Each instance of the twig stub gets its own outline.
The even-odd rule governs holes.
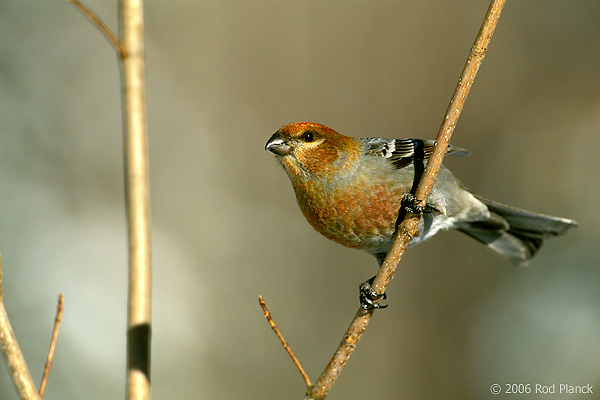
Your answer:
[[[52,336],[49,350],[39,391],[40,398],[44,397],[46,387],[49,376],[50,371],[52,364],[56,346],[58,335],[59,330],[62,319],[64,297],[61,293],[58,298],[57,310],[55,320]]]

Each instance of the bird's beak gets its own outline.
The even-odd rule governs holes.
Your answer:
[[[266,144],[265,149],[266,150],[270,151],[279,156],[285,156],[291,154],[292,150],[292,146],[290,145],[277,133],[273,134]]]

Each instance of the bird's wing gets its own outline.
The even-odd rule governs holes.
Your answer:
[[[394,139],[372,138],[359,139],[362,141],[365,155],[370,155],[382,157],[389,159],[397,168],[402,168],[410,164],[415,160],[427,160],[433,151],[434,140],[408,139]],[[469,151],[449,145],[446,154],[458,156],[469,155]]]

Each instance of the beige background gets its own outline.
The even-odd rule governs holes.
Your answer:
[[[152,380],[155,399],[301,399],[305,390],[302,381],[268,327],[256,302],[262,292],[284,333],[313,379],[323,370],[357,306],[357,285],[377,271],[372,257],[327,241],[312,230],[298,211],[288,179],[263,144],[283,124],[303,120],[324,123],[349,136],[434,137],[487,6],[485,1],[297,1],[149,1],[146,8],[147,81],[155,277]],[[512,395],[491,396],[489,388],[492,383],[591,384],[600,392],[600,290],[598,149],[600,145],[600,3],[596,1],[509,1],[452,142],[471,150],[472,156],[447,163],[468,187],[492,199],[541,212],[577,219],[581,227],[564,238],[549,242],[529,268],[520,270],[460,233],[445,233],[409,251],[388,290],[390,309],[377,313],[356,353],[330,395],[329,399],[457,399],[516,398]],[[0,240],[7,307],[35,379],[39,382],[49,340],[57,294],[65,293],[65,315],[46,399],[123,399],[126,281],[119,71],[115,53],[92,25],[65,1],[1,1],[0,8]],[[92,0],[85,2],[116,29],[116,4]],[[0,374],[0,399],[16,398],[5,368]],[[555,398],[531,393],[526,398]]]

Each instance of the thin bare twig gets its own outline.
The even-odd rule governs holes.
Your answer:
[[[39,400],[40,398],[34,384],[21,351],[19,347],[13,330],[12,329],[3,301],[2,278],[2,269],[0,260],[0,346],[8,366],[11,372],[13,382],[21,399],[24,400]]]
[[[60,325],[62,320],[63,306],[64,297],[61,293],[58,298],[57,310],[56,313],[54,326],[49,350],[39,391],[39,397],[43,399],[50,371],[52,364],[56,346]]]
[[[127,49],[105,23],[92,11],[78,0],[67,0],[80,10],[103,34],[107,39],[119,53],[120,57],[123,58],[127,56]]]
[[[266,303],[261,295],[259,295],[259,303],[263,310],[264,311],[264,315],[272,329],[281,342],[282,345],[287,352],[298,369],[307,386],[309,390],[312,386],[310,379],[303,368],[301,364],[291,349],[291,348],[281,333],[267,308]]]
[[[506,0],[492,0],[481,28],[477,36],[446,113],[436,139],[436,143],[418,187],[415,196],[421,203],[425,204],[437,176],[451,136],[455,127],[474,79],[484,57],[504,4]],[[312,399],[324,399],[332,386],[339,376],[357,345],[374,311],[366,311],[360,308],[356,314],[335,353],[310,393]],[[373,290],[377,293],[384,293],[386,288],[394,273],[411,239],[418,234],[417,226],[420,216],[408,213],[398,228],[398,233],[393,245],[374,280],[372,286]]]
[[[469,56],[451,100],[436,139],[435,145],[415,194],[418,201],[424,205],[435,183],[435,179],[440,168],[451,137],[479,68],[482,62],[506,0],[492,0],[479,32],[471,49]],[[372,287],[377,293],[382,293],[391,279],[400,259],[409,243],[411,238],[418,234],[417,227],[419,216],[408,215],[398,229],[403,235],[398,235],[393,246],[382,265],[380,272],[374,281]]]

